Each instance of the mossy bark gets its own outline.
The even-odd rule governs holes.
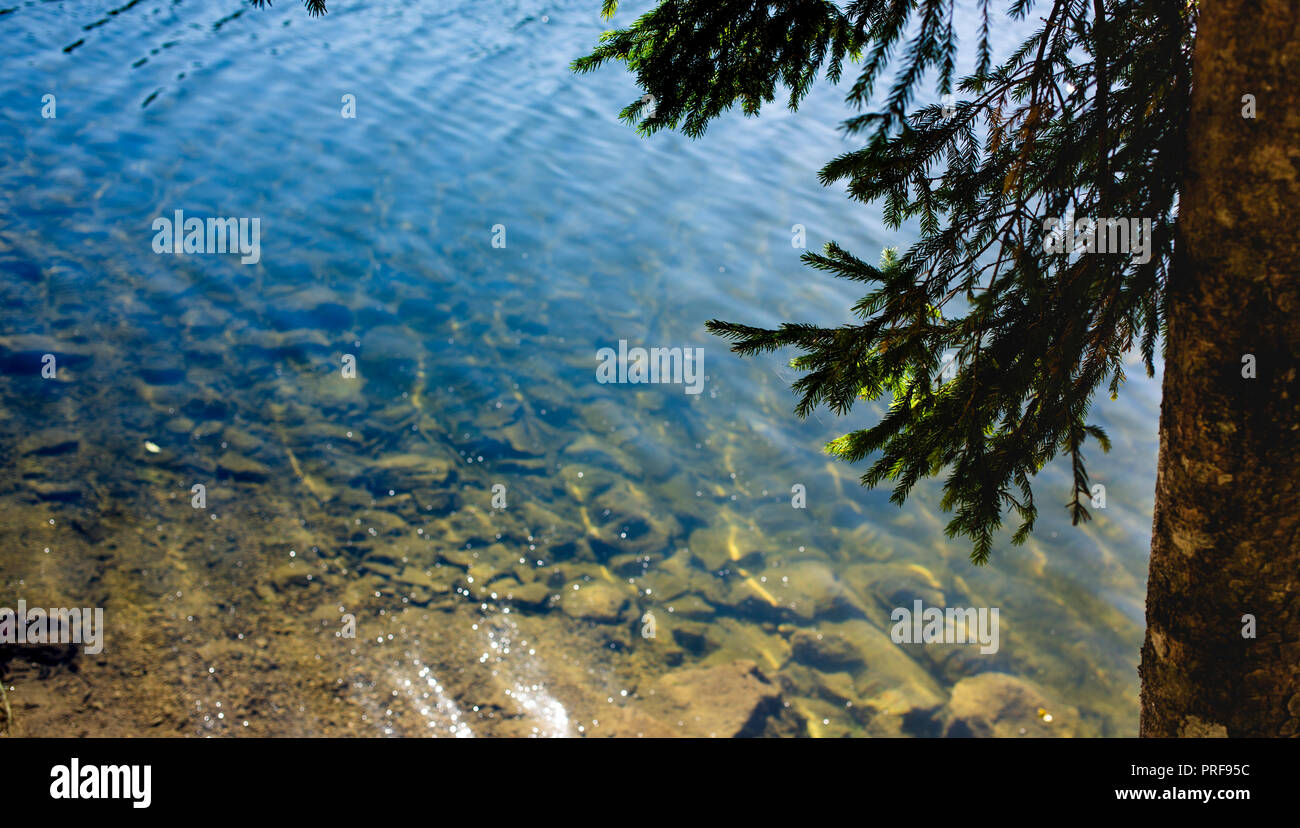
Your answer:
[[[1147,606],[1147,635],[1142,651],[1142,736],[1300,736],[1300,383],[1300,234],[1296,223],[1300,186],[1300,2],[1227,0],[1201,4],[1195,49],[1186,182],[1180,196],[1180,232],[1171,279],[1159,459]],[[1255,118],[1243,115],[1246,94],[1255,97]]]

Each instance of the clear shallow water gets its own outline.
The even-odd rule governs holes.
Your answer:
[[[106,700],[99,711],[73,705],[54,719],[65,686],[18,666],[14,697],[41,699],[28,724],[43,735],[155,728],[182,733],[536,735],[695,733],[696,689],[672,695],[673,675],[752,660],[781,700],[761,732],[851,735],[940,732],[955,684],[990,670],[1032,681],[1056,709],[1057,732],[1133,734],[1159,389],[1136,369],[1119,402],[1098,401],[1094,414],[1116,442],[1111,455],[1091,457],[1093,479],[1107,486],[1107,508],[1083,529],[1067,526],[1068,476],[1052,467],[1037,482],[1044,513],[1033,541],[975,569],[964,545],[944,539],[936,483],[922,487],[902,511],[855,484],[860,471],[828,460],[820,446],[874,413],[795,419],[782,358],[739,360],[703,331],[704,320],[838,322],[856,297],[851,288],[800,266],[790,226],[805,224],[810,248],[834,238],[865,257],[909,239],[885,232],[876,213],[816,184],[815,170],[844,148],[842,93],[823,86],[796,115],[774,108],[755,121],[729,116],[694,143],[675,134],[639,139],[615,114],[640,93],[618,69],[577,78],[567,68],[604,30],[596,2],[451,3],[341,2],[316,21],[290,2],[260,12],[234,2],[22,3],[0,17],[0,64],[10,87],[0,106],[6,161],[0,169],[0,411],[0,603],[105,606],[110,643],[80,671]],[[1000,607],[1001,650],[975,657],[968,647],[893,647],[885,637],[890,607],[925,604]],[[596,383],[596,352],[623,339],[632,345],[702,347],[707,383],[697,397],[676,386]],[[152,220],[180,209],[189,216],[261,218],[261,261],[243,266],[235,256],[154,254]],[[847,642],[856,655],[837,660],[807,638]],[[40,377],[40,355],[56,353],[58,378]],[[753,705],[754,689],[733,681],[738,706]],[[792,485],[807,487],[807,509],[790,508]],[[340,376],[343,355],[356,356],[359,379]],[[191,508],[192,485],[206,486],[207,509]],[[355,95],[357,118],[341,118],[342,96]],[[43,95],[55,95],[57,118],[41,118]],[[357,619],[357,638],[339,638],[345,615]],[[492,486],[506,486],[507,508],[492,508]],[[493,225],[505,226],[506,247],[493,247]]]

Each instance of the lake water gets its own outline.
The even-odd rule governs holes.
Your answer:
[[[288,0],[261,11],[231,0],[14,3],[0,11],[0,141],[0,459],[0,606],[103,607],[104,653],[48,662],[10,653],[5,682],[20,735],[962,735],[985,724],[1001,735],[1134,735],[1160,387],[1135,367],[1118,403],[1101,396],[1093,411],[1116,445],[1089,458],[1108,500],[1087,526],[1068,526],[1069,477],[1057,463],[1036,481],[1044,509],[1035,536],[1021,549],[1001,543],[988,567],[971,566],[966,544],[945,539],[936,481],[921,486],[903,509],[855,482],[862,472],[825,456],[824,442],[882,412],[867,402],[843,421],[826,412],[798,421],[784,356],[740,360],[702,329],[706,320],[843,322],[855,289],[800,265],[791,227],[803,224],[812,250],[833,238],[868,259],[912,237],[886,231],[877,212],[816,183],[816,169],[845,149],[843,91],[822,85],[797,115],[772,107],[759,119],[725,116],[698,142],[667,132],[644,140],[615,116],[641,93],[620,68],[576,78],[567,68],[605,30],[597,0],[437,3],[336,0],[319,20]],[[925,606],[999,608],[999,648],[891,642],[890,611]],[[260,257],[155,253],[153,221],[183,216],[258,218]],[[702,348],[704,385],[598,383],[598,351],[636,346]]]

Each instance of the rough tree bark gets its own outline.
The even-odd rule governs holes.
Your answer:
[[[1141,733],[1145,736],[1300,736],[1300,359],[1300,228],[1300,3],[1295,0],[1224,0],[1201,4],[1194,56],[1186,184],[1180,194],[1180,233],[1171,281],[1159,459],[1147,605],[1147,635],[1142,651]],[[1243,95],[1256,97],[1257,118],[1243,118]],[[1255,617],[1257,638],[1243,637],[1247,614]],[[1246,378],[1246,355],[1254,355],[1255,378]]]

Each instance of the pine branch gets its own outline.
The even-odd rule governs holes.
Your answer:
[[[643,132],[672,127],[696,137],[732,106],[754,116],[785,87],[790,108],[797,108],[820,71],[837,78],[849,62],[860,62],[846,97],[859,111],[842,126],[864,143],[827,163],[818,174],[823,184],[844,186],[850,198],[878,206],[889,228],[915,220],[921,237],[904,253],[888,249],[876,267],[834,242],[802,257],[810,268],[864,285],[865,293],[851,308],[855,322],[831,328],[788,323],[771,330],[714,319],[706,326],[744,356],[793,348],[798,417],[822,407],[844,415],[861,399],[888,399],[888,410],[875,425],[832,440],[825,450],[848,462],[870,462],[861,482],[870,487],[892,482],[891,500],[902,505],[919,481],[945,472],[942,507],[953,515],[945,531],[971,540],[973,561],[987,562],[1005,515],[1018,519],[1011,543],[1025,542],[1038,516],[1030,481],[1060,453],[1069,459],[1073,483],[1068,509],[1075,523],[1089,519],[1083,443],[1090,437],[1109,450],[1104,431],[1085,422],[1095,390],[1104,387],[1114,399],[1125,379],[1125,354],[1137,347],[1149,375],[1166,317],[1166,287],[1173,248],[1196,7],[1173,0],[1150,0],[1118,9],[1114,0],[1055,0],[1034,32],[996,66],[988,43],[989,11],[984,0],[973,71],[957,80],[951,0],[857,0],[851,3],[666,0],[629,27],[606,34],[594,53],[574,63],[579,72],[620,60],[657,101],[655,115],[637,121]],[[1150,260],[1111,254],[1074,255],[1051,245],[1044,220],[1077,217],[1151,219]],[[967,96],[949,114],[936,105],[911,103],[927,77],[941,94],[955,88]],[[1014,0],[1008,16],[1027,18],[1033,0]],[[879,107],[869,111],[879,81],[894,70]],[[945,354],[955,355],[956,375],[942,376]],[[623,116],[635,121],[642,110],[630,105]]]

